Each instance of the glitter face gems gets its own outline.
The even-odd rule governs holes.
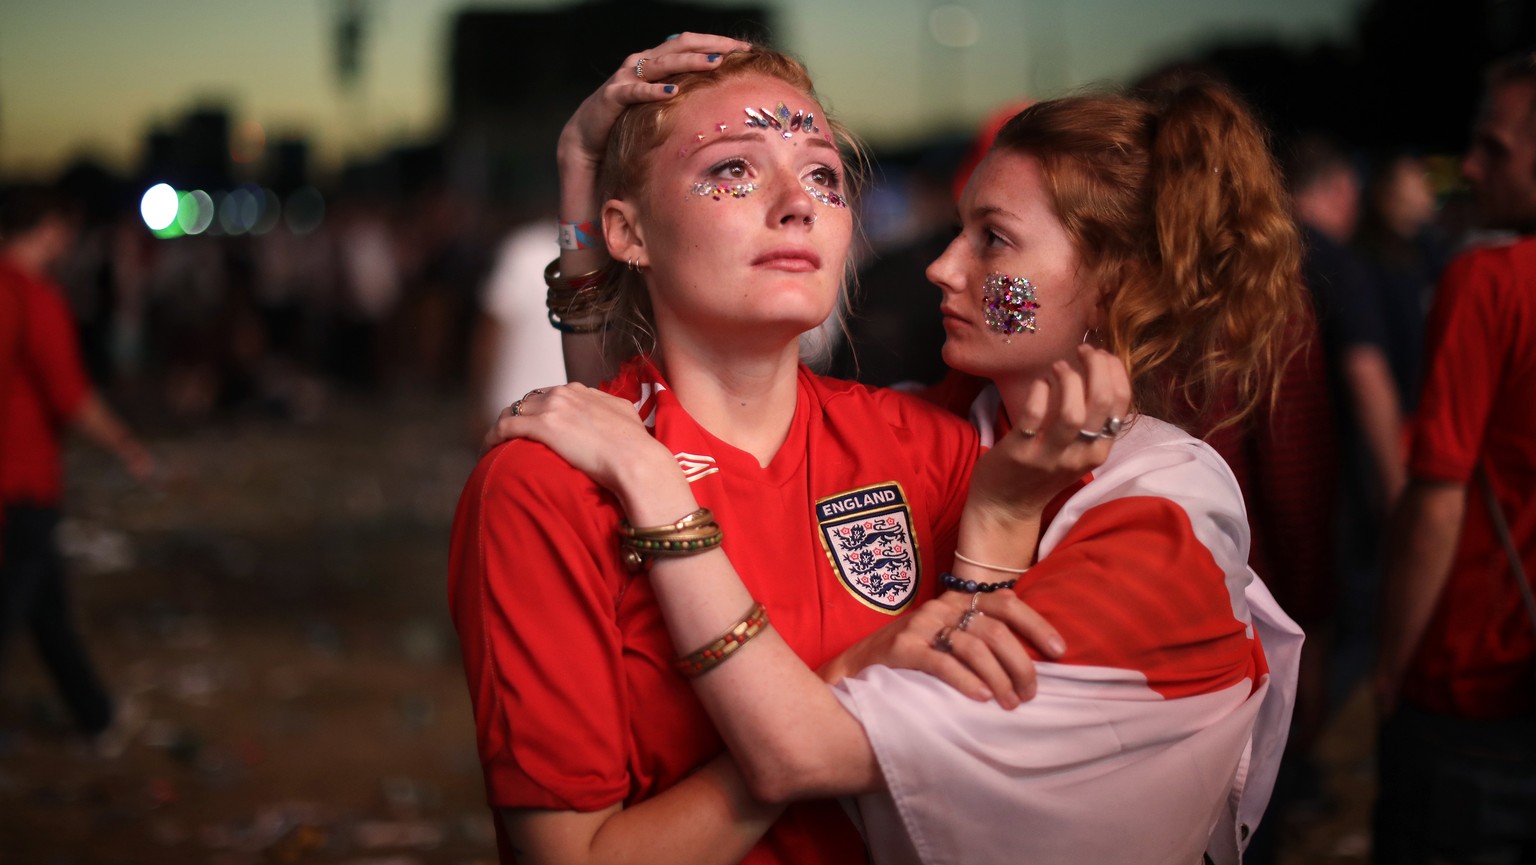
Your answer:
[[[837,208],[844,208],[848,206],[846,199],[836,191],[808,184],[803,186],[804,190],[810,197],[824,205]]]
[[[710,197],[716,201],[721,200],[722,195],[737,199],[743,198],[757,190],[757,185],[752,183],[738,183],[732,184],[712,182],[700,182],[694,184],[691,191],[694,195],[702,197]]]
[[[818,135],[821,131],[815,124],[814,113],[801,111],[790,112],[785,103],[779,102],[773,110],[749,107],[743,108],[747,118],[745,126],[780,132],[784,140],[793,139],[793,133],[801,131]]]
[[[1024,332],[1036,333],[1036,311],[1039,307],[1033,283],[1029,279],[993,272],[987,276],[983,285],[983,304],[988,328],[994,332],[1007,337]]]

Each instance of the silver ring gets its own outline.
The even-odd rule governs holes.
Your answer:
[[[960,618],[955,627],[956,631],[966,631],[974,620],[985,615],[982,611],[973,609],[965,611]]]
[[[952,653],[953,647],[950,636],[955,629],[950,626],[945,626],[939,630],[933,639],[931,644],[934,649],[944,653]]]
[[[1112,438],[1118,435],[1122,430],[1124,426],[1124,422],[1122,418],[1111,416],[1105,423],[1100,434],[1104,437]]]
[[[535,388],[516,401],[511,406],[511,412],[513,417],[521,416],[524,402],[531,397],[544,394],[544,390],[540,388]]]
[[[1077,436],[1080,441],[1090,444],[1095,443],[1101,439],[1107,437],[1100,431],[1080,429]]]
[[[979,602],[982,592],[977,592],[972,594],[972,596],[969,610],[972,612],[982,613],[979,610]]]
[[[634,70],[636,77],[643,81],[645,80],[644,73],[644,66],[648,58],[642,57],[637,61]]]
[[[1021,436],[1025,438],[1033,438],[1039,435],[1039,431],[1031,428],[1018,428],[1018,431]]]

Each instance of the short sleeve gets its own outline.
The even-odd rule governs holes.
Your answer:
[[[83,365],[73,320],[67,302],[57,293],[46,289],[29,291],[27,302],[29,327],[25,335],[25,369],[36,385],[44,404],[55,419],[62,424],[71,420],[92,388],[88,373]]]
[[[1409,470],[1415,477],[1466,484],[1473,473],[1495,399],[1495,391],[1505,359],[1493,348],[1506,343],[1497,337],[1501,325],[1493,278],[1478,263],[1484,260],[1475,253],[1456,259],[1443,277],[1429,319],[1426,347],[1425,378],[1413,428]]]
[[[590,811],[620,802],[628,792],[627,736],[628,722],[621,667],[622,641],[616,618],[617,589],[601,559],[612,544],[600,527],[610,508],[598,488],[541,445],[517,440],[494,450],[481,461],[461,497],[453,529],[449,583],[451,611],[458,633],[475,714],[478,747],[492,807]]]

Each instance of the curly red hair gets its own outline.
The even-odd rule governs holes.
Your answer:
[[[1099,288],[1106,344],[1130,369],[1137,411],[1209,429],[1213,408],[1235,394],[1234,410],[1214,425],[1234,424],[1249,415],[1263,398],[1273,399],[1283,363],[1296,344],[1285,336],[1289,322],[1309,309],[1300,277],[1301,248],[1284,187],[1261,128],[1234,92],[1214,82],[1200,81],[1145,98],[1116,95],[1080,95],[1038,103],[1016,115],[999,133],[995,147],[1038,159],[1055,212],[1073,242],[1091,284]]]

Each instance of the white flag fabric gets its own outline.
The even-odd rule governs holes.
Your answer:
[[[1199,863],[1206,854],[1219,865],[1234,865],[1268,802],[1289,725],[1302,634],[1247,566],[1248,532],[1241,494],[1230,471],[1212,449],[1167,423],[1141,416],[1117,441],[1108,460],[1060,509],[1041,539],[1039,562],[1020,582],[1020,594],[1066,636],[1069,653],[1059,662],[1040,662],[1037,697],[1012,711],[968,699],[926,674],[875,666],[836,687],[840,700],[865,726],[890,792],[860,797],[857,806],[877,865],[1148,863]],[[995,417],[982,406],[976,417]]]

